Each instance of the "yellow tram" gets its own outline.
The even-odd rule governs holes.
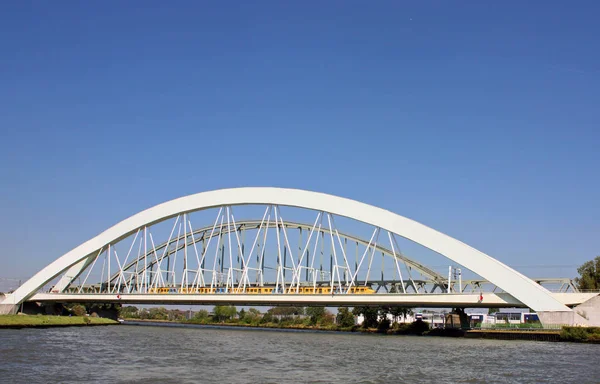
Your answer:
[[[234,287],[228,290],[223,287],[158,287],[149,289],[147,293],[158,294],[171,294],[175,293],[182,294],[216,294],[220,293],[241,294],[271,294],[277,292],[275,287],[269,286],[250,286],[243,288]],[[349,288],[343,286],[341,291],[339,287],[323,286],[302,286],[298,287],[285,287],[285,294],[327,294],[346,293],[346,291],[351,294],[373,294],[376,292],[372,288],[364,286],[353,286]]]

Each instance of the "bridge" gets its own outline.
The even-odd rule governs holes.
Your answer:
[[[313,305],[336,306],[391,305],[418,307],[521,307],[535,310],[544,324],[571,324],[594,325],[598,320],[581,308],[597,308],[599,292],[580,292],[569,279],[529,278],[492,257],[460,241],[415,221],[386,210],[346,198],[304,190],[263,187],[248,187],[210,191],[182,197],[160,204],[131,216],[56,259],[16,289],[0,298],[0,313],[14,313],[23,302],[56,303],[76,302],[150,304]],[[441,273],[403,252],[408,243],[416,244],[449,262],[447,273]],[[464,274],[471,274],[472,278],[463,280]]]

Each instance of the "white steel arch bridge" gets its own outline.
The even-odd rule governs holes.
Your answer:
[[[341,197],[303,190],[265,187],[248,187],[210,191],[182,197],[152,207],[124,220],[58,258],[0,301],[0,313],[12,313],[25,301],[48,302],[98,302],[190,304],[217,304],[222,303],[260,305],[296,304],[303,305],[391,305],[445,307],[527,307],[536,311],[544,323],[574,324],[584,320],[571,308],[593,298],[599,294],[578,292],[568,283],[562,292],[551,292],[542,285],[544,279],[533,280],[467,244],[410,219],[377,207]],[[453,279],[453,270],[446,276],[407,256],[401,250],[401,242],[407,240],[419,244],[478,276],[472,280]],[[365,236],[349,234],[358,227],[364,230]],[[286,221],[292,213],[303,220]],[[195,228],[191,220],[204,224]],[[348,231],[339,227],[340,223],[348,225]]]

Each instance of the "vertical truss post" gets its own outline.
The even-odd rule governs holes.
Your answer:
[[[294,279],[299,272],[299,268],[296,268],[296,264],[293,257],[293,250],[289,242],[285,225],[280,213],[279,209],[277,207],[279,215],[279,219],[283,233],[284,239],[284,256],[287,252],[286,251],[286,247],[290,255],[290,260],[292,264],[292,269],[294,272],[292,275],[292,282],[290,286],[290,290],[292,287]],[[285,264],[284,266],[284,273],[285,271]],[[284,276],[284,282],[285,280],[285,274]]]
[[[221,279],[224,271],[225,251],[225,238],[224,240],[225,235],[223,234],[221,234],[221,247],[220,251],[219,264],[221,277]]]
[[[337,227],[335,224],[335,219],[330,215],[331,219],[331,223],[330,227],[332,226],[335,231],[336,237],[341,250],[344,261],[345,268],[344,277],[344,278],[346,286],[349,282],[347,278],[347,272],[350,271],[350,268],[347,256],[346,255],[346,245],[345,243],[342,247],[342,244]],[[339,265],[338,268],[338,277],[340,280],[340,290],[341,288],[341,278],[339,274]],[[338,262],[336,257],[336,259],[336,265]],[[345,238],[346,240],[347,242],[347,238]]]
[[[172,274],[172,287],[176,287],[177,282],[176,275],[176,267],[177,257],[179,250],[179,243],[181,235],[181,223],[179,223],[178,230],[177,239],[175,247],[174,258],[171,274]]]
[[[161,282],[161,286],[165,285],[164,281],[162,277],[162,271],[161,267],[162,257],[159,261],[157,253],[155,243],[154,244],[152,233],[149,233],[150,240],[152,245],[152,250],[154,255],[155,261],[156,272],[153,277],[154,277],[154,283],[152,284],[155,288],[158,287],[159,281]],[[170,241],[170,237],[169,240],[167,241]]]
[[[315,242],[313,250],[313,256],[312,261],[310,267],[310,269],[312,273],[313,293],[316,292],[316,286],[318,275],[314,267],[314,263],[316,259],[317,249],[317,248],[319,244],[319,234],[321,234],[324,232],[321,232],[323,214],[321,217],[317,231],[317,235],[315,237]],[[321,259],[322,261],[322,256]]]
[[[264,282],[265,260],[265,256],[267,240],[268,231],[270,220],[271,212],[273,211],[272,206],[268,206],[268,213],[266,226],[264,232],[262,247],[260,254],[260,259],[258,267],[260,271],[260,286],[264,286]],[[260,243],[258,247],[260,248]],[[257,273],[258,275],[258,270]]]
[[[138,248],[138,252],[136,260],[136,264],[135,273],[134,275],[136,280],[136,289],[137,293],[141,293],[143,282],[143,274],[141,277],[140,274],[144,272],[139,270],[139,266],[142,253],[143,241],[143,235],[140,239],[140,240]],[[141,279],[141,284],[140,281],[140,277]]]
[[[303,228],[299,227],[298,246],[298,258],[297,256],[299,267],[301,264],[303,254],[302,249],[302,229]],[[298,286],[299,284],[300,276],[298,279]],[[298,269],[300,273],[300,268],[298,268]],[[308,258],[307,260],[307,265],[308,263]],[[306,272],[308,273],[308,269]],[[308,280],[308,278],[305,279]]]
[[[381,266],[382,266],[381,273],[381,280],[383,284],[384,278],[384,265],[385,257],[384,252],[381,252],[382,257],[382,261]]]
[[[312,227],[307,240],[306,245],[302,248],[301,244],[302,242],[301,237],[302,232],[300,227],[299,253],[300,251],[297,267],[294,263],[294,273],[292,279],[292,287],[295,279],[297,283],[296,288],[296,293],[298,293],[300,284],[302,262],[305,254],[307,255],[306,272],[306,279],[308,282],[308,260],[310,256],[308,249],[311,240],[314,233],[315,228],[321,216],[321,211],[317,216],[317,217]],[[287,234],[286,236],[286,243],[287,241]],[[318,234],[317,236],[317,242],[318,240]]]
[[[223,225],[224,219],[221,213],[221,211],[220,210],[218,216],[217,221],[220,217],[220,225],[218,242],[215,248],[215,253],[214,257],[212,274],[211,283],[211,291],[218,284],[217,275],[217,263],[219,256],[218,256],[221,246],[223,231]],[[209,241],[210,243],[210,238]]]
[[[225,292],[229,294],[229,285],[230,283],[233,290],[233,259],[231,241],[231,232],[230,211],[229,206],[226,207],[227,219],[228,244],[229,264]]]
[[[270,207],[267,207],[264,213],[260,223],[257,229],[257,232],[251,248],[246,259],[244,255],[245,255],[245,227],[242,236],[242,255],[243,269],[241,278],[239,283],[238,288],[243,285],[242,291],[245,292],[246,286],[249,282],[249,277],[248,279],[250,264],[255,247],[258,245],[257,254],[256,283],[259,279],[258,273],[259,275],[260,266],[259,249],[260,247],[259,240],[265,219],[270,211]],[[265,236],[268,229],[268,220],[267,222],[267,226],[265,230]],[[267,220],[271,219],[269,215]]]
[[[378,226],[376,229],[376,236],[372,251],[369,256],[369,263],[366,276],[365,283],[365,287],[368,283],[368,282],[372,265],[372,262],[375,256],[380,229]]]
[[[358,269],[358,261],[359,255],[358,257],[359,251],[359,244],[357,240],[356,244],[355,253],[355,271],[359,270]]]
[[[350,271],[346,256],[347,252],[347,240],[348,240],[345,236],[344,241],[343,253],[347,268],[344,271],[344,280],[347,286],[348,282],[349,284],[348,278],[348,274]],[[336,229],[336,235],[337,233],[337,227]],[[339,239],[339,233],[338,235],[338,241]]]
[[[325,231],[321,232],[321,236],[322,242],[321,240],[320,259],[320,268],[321,278],[323,278],[323,267],[324,249],[324,242],[325,244],[324,236],[325,236],[324,232]]]
[[[403,262],[407,271],[409,278],[410,281],[417,294],[420,293],[419,290],[412,277],[411,270],[410,266],[407,264],[405,259],[403,257]],[[393,240],[399,255],[401,255],[401,251],[395,236],[392,232],[391,236]]]
[[[205,256],[207,249],[206,244],[205,237],[203,234],[202,241],[202,255],[201,266],[200,266],[202,274],[202,287],[206,286],[205,285],[205,277],[206,279],[205,272],[205,267],[206,261],[204,256]]]
[[[212,228],[209,237],[208,242],[209,243],[205,244],[205,234],[203,235],[202,240],[203,248],[201,261],[200,261],[202,272],[202,286],[204,287],[206,283],[205,274],[205,270],[206,256],[211,242],[214,235],[215,230],[220,218],[221,218],[222,208],[220,208]],[[215,264],[213,267],[212,276],[212,280],[214,280],[214,276],[216,271],[216,252],[215,255]],[[218,251],[218,244],[216,248]],[[211,289],[212,287],[212,281],[211,283]],[[222,219],[221,224],[222,226]]]
[[[201,263],[196,244],[197,243],[194,234],[193,227],[188,217],[187,225],[188,224],[190,232],[191,240],[193,247],[194,252],[196,259],[197,264],[196,275],[195,275],[191,285],[192,288],[196,287],[197,288],[202,277],[201,271],[200,268]],[[204,285],[204,282],[201,283]]]
[[[347,292],[348,293],[350,289],[354,284],[359,272],[360,268],[361,267],[364,260],[364,259],[369,252],[370,247],[373,241],[373,240],[378,232],[378,228],[376,228],[373,233],[367,246],[366,247],[364,252],[361,258],[359,263],[358,263],[354,273],[349,284]],[[358,242],[357,244],[357,251],[358,249]],[[366,286],[366,281],[365,284]]]
[[[107,284],[107,288],[108,292],[111,292],[111,259],[111,246],[109,243],[107,248],[108,262],[108,267]]]
[[[183,215],[184,238],[184,243],[183,245],[184,249],[184,253],[183,268],[181,282],[180,292],[184,292],[184,287],[187,287],[187,232],[187,215],[185,212]]]
[[[147,293],[147,243],[147,228],[148,227],[144,226],[144,270],[142,280],[142,291],[143,293]]]
[[[392,235],[388,231],[388,235],[392,249],[393,255],[395,262],[398,274],[402,285],[403,293],[406,293],[406,290],[403,278],[398,261],[398,259],[394,245],[394,243],[392,240]]]
[[[287,250],[284,244],[283,251],[283,268],[282,272],[283,274],[282,278],[284,279],[284,282],[286,278],[287,260]]]
[[[330,237],[331,242],[332,258],[333,256],[332,262],[332,266],[331,287],[333,292],[335,281],[334,272],[335,274],[337,271],[339,289],[341,293],[341,289],[342,291],[341,281],[338,264],[337,253],[335,249],[335,242],[333,238],[333,230],[331,220],[331,216],[328,212],[327,216],[328,220]],[[335,261],[335,268],[333,268],[333,261]]]
[[[246,269],[245,252],[245,240],[246,236],[245,234],[246,232],[245,225],[241,232],[242,237],[241,244],[241,259],[243,265],[240,267]],[[242,275],[240,278],[240,283],[243,276],[243,272]],[[250,258],[251,257],[247,258],[250,259]]]
[[[282,260],[281,250],[280,231],[281,230],[278,217],[278,211],[277,206],[274,206],[275,221],[276,225],[275,230],[276,230],[277,246],[277,273],[276,290],[278,291],[281,282],[281,292],[285,294],[285,282],[283,274],[282,265],[283,265]],[[281,277],[281,281],[280,280]]]

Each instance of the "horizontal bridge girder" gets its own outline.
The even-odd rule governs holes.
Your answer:
[[[266,306],[273,305],[334,306],[355,306],[388,305],[431,307],[465,306],[470,307],[511,306],[525,306],[508,294],[488,294],[484,303],[479,301],[479,294],[371,294],[367,295],[351,294],[267,294],[263,295],[257,294],[170,294],[166,295],[154,294],[122,294],[118,297],[114,294],[54,294],[40,293],[33,296],[29,301],[42,302],[86,302],[132,304],[167,304],[190,305],[217,305],[221,304]]]
[[[528,307],[507,293],[484,293],[481,302],[479,294],[454,294],[450,293],[428,294],[330,294],[186,294],[123,294],[119,295],[111,294],[62,294],[38,293],[28,300],[34,302],[83,302],[106,303],[135,304],[207,305],[229,304],[234,305],[253,305],[266,306],[270,305],[337,306],[370,306],[389,305],[413,307],[471,307],[475,308],[504,307]],[[564,305],[572,306],[585,302],[599,293],[552,293],[552,296]]]

